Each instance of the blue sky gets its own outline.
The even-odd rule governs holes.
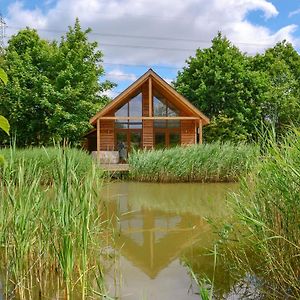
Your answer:
[[[113,97],[129,85],[151,66],[157,73],[169,82],[175,78],[177,73],[184,65],[185,59],[194,54],[197,48],[210,47],[210,41],[220,30],[235,44],[243,51],[253,54],[259,52],[281,40],[286,39],[293,43],[296,49],[300,50],[300,0],[203,0],[72,0],[22,1],[0,0],[0,10],[7,24],[6,32],[8,37],[15,33],[21,28],[26,26],[37,28],[42,37],[48,39],[58,39],[66,30],[68,26],[73,24],[76,17],[79,17],[83,28],[92,27],[94,34],[90,35],[90,40],[97,40],[104,55],[106,77],[119,85],[109,95]]]

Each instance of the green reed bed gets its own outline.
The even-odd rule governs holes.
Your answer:
[[[88,155],[78,150],[52,148],[46,149],[7,150],[3,151],[7,162],[1,167],[0,176],[0,265],[2,275],[5,279],[3,283],[5,293],[7,298],[28,299],[37,299],[41,297],[71,299],[99,298],[104,292],[101,258],[101,252],[107,245],[107,241],[111,233],[110,221],[105,218],[105,207],[99,195],[101,188],[101,180],[99,172]]]
[[[13,148],[0,149],[0,153],[5,159],[6,165],[11,171],[11,175],[13,175],[21,164],[28,171],[32,169],[39,169],[41,172],[41,180],[45,183],[49,183],[53,182],[61,172],[57,172],[61,166],[61,160],[63,156],[67,156],[69,160],[73,163],[74,170],[79,178],[85,176],[93,166],[93,161],[88,153],[74,148],[47,147],[47,148],[42,147],[40,148],[36,147],[19,149]],[[101,176],[101,172],[97,173]]]
[[[270,141],[264,160],[258,163],[252,175],[242,182],[240,192],[231,198],[230,202],[233,207],[235,223],[233,227],[237,230],[233,232],[235,242],[230,242],[226,250],[231,270],[246,274],[256,274],[260,279],[260,286],[262,294],[266,299],[300,299],[300,293],[300,131],[295,131],[279,144]]]
[[[134,152],[129,156],[130,174],[131,179],[139,181],[158,182],[228,182],[237,181],[240,176],[250,170],[253,163],[259,158],[259,152],[257,147],[250,145],[242,144],[236,145],[228,143],[216,143],[212,144],[197,145],[186,147],[177,147],[163,150],[141,151]]]

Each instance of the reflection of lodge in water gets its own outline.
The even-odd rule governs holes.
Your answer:
[[[121,250],[122,255],[124,256],[151,278],[155,278],[159,272],[169,265],[172,261],[179,257],[183,250],[190,246],[201,236],[207,241],[209,240],[208,233],[209,226],[199,213],[197,215],[192,198],[191,200],[192,204],[191,208],[186,205],[185,210],[180,214],[178,210],[179,203],[185,198],[177,192],[177,196],[170,194],[165,191],[166,198],[165,205],[160,200],[157,202],[154,195],[164,193],[163,189],[150,192],[151,186],[149,184],[149,191],[145,190],[144,185],[142,190],[139,190],[139,184],[136,184],[130,187],[124,185],[124,189],[120,194],[116,195],[117,200],[112,201],[110,208],[118,215],[118,229],[120,233],[117,245]],[[204,214],[208,213],[204,204],[204,208],[201,209]],[[201,201],[198,196],[197,202]]]

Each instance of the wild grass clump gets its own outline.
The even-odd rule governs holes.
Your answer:
[[[100,197],[101,183],[97,169],[86,155],[77,150],[52,148],[54,149],[28,149],[20,151],[16,149],[7,150],[6,161],[0,172],[0,273],[4,274],[3,290],[7,298],[27,299],[54,298],[74,299],[75,295],[83,299],[99,298],[104,292],[101,258],[101,252],[107,245],[107,241],[111,233],[110,222],[104,217],[105,206]]]
[[[12,178],[21,164],[26,170],[37,169],[41,171],[41,181],[47,184],[51,183],[60,175],[61,159],[66,156],[74,163],[74,170],[79,178],[84,176],[92,167],[93,161],[91,157],[87,152],[73,148],[65,147],[63,148],[58,146],[54,147],[40,148],[36,147],[20,149],[13,147],[0,150],[0,153],[5,159],[6,168],[11,170],[11,174],[4,173]],[[3,164],[1,164],[0,168],[2,168]],[[99,171],[98,175],[102,175]]]
[[[177,147],[169,149],[146,151],[140,151],[134,152],[129,156],[130,176],[133,180],[152,182],[230,182],[237,181],[240,176],[250,170],[253,164],[259,158],[259,151],[257,147],[250,145],[242,144],[236,145],[228,143],[213,143],[215,144],[196,145],[185,147]]]
[[[258,163],[252,175],[243,181],[240,192],[231,198],[230,203],[233,207],[234,217],[236,221],[234,228],[238,229],[234,238],[238,242],[229,242],[227,250],[227,255],[231,269],[246,274],[255,274],[260,280],[262,293],[266,299],[300,299],[300,293],[300,166],[300,132],[296,130],[278,144],[270,140],[264,160]]]

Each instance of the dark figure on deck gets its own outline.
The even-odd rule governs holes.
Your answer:
[[[126,147],[124,143],[124,141],[123,143],[122,141],[118,143],[118,148],[120,163],[122,163],[126,162],[127,156],[127,152]]]

